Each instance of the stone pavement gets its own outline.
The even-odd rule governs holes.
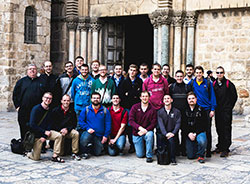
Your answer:
[[[168,184],[181,183],[193,184],[200,183],[211,183],[222,184],[233,183],[238,184],[242,183],[246,184],[250,184],[250,128],[246,124],[242,117],[236,117],[233,126],[233,143],[231,147],[231,156],[227,158],[220,158],[219,155],[215,155],[210,159],[206,159],[206,164],[200,164],[195,160],[188,160],[183,157],[177,157],[178,166],[174,166],[170,165],[164,166],[157,165],[156,160],[152,163],[146,163],[144,159],[136,158],[135,154],[115,157],[106,156],[96,157],[92,157],[87,160],[75,161],[68,157],[64,157],[66,163],[56,163],[49,161],[52,153],[48,152],[42,155],[42,160],[37,162],[30,160],[26,157],[11,153],[9,143],[12,138],[18,138],[19,131],[16,119],[16,113],[12,112],[0,112],[0,183],[34,183],[38,184],[63,183],[71,184],[76,183],[107,183],[111,184],[116,183],[164,183]],[[213,127],[213,132],[214,138],[213,143],[216,144],[216,134]]]

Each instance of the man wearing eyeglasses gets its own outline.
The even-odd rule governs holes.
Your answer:
[[[223,67],[219,66],[216,71],[217,79],[213,83],[215,94],[216,96],[217,106],[215,110],[215,121],[216,129],[218,136],[218,144],[216,145],[216,149],[213,151],[216,153],[221,153],[219,157],[227,157],[229,152],[230,152],[229,148],[232,142],[232,135],[231,137],[232,129],[232,110],[238,98],[237,93],[235,86],[232,82],[225,78],[225,71]]]

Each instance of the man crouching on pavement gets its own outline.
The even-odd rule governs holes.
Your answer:
[[[60,134],[60,133],[50,129],[52,125],[51,111],[49,108],[50,103],[51,105],[52,99],[52,93],[48,92],[47,92],[43,95],[42,99],[42,103],[35,106],[33,108],[31,112],[29,124],[31,130],[35,135],[35,141],[32,152],[27,154],[28,158],[29,158],[36,161],[40,159],[40,157],[42,145],[46,140],[46,139],[55,141],[54,146],[54,150],[52,158],[52,161],[62,163],[64,163],[64,160],[58,156],[60,154],[61,150],[62,134]]]
[[[80,157],[77,155],[79,151],[79,135],[78,131],[73,128],[76,128],[77,122],[76,114],[73,108],[73,107],[70,106],[70,96],[67,94],[66,94],[62,97],[61,102],[61,106],[56,107],[52,110],[53,122],[53,130],[60,132],[63,137],[61,152],[61,154],[63,154],[64,142],[64,138],[68,138],[72,139],[72,159],[76,160],[80,160]]]

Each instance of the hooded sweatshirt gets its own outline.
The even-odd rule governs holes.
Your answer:
[[[152,75],[150,75],[150,77],[145,80],[143,84],[143,91],[148,90],[150,94],[150,99],[149,101],[152,106],[157,110],[163,107],[164,106],[163,101],[163,99],[164,95],[169,94],[169,89],[167,80],[161,75],[160,74],[159,79],[156,83],[153,79]]]

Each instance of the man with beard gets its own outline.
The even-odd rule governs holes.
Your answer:
[[[24,138],[25,134],[29,129],[27,125],[28,121],[29,123],[30,113],[31,111],[34,106],[40,103],[44,92],[45,92],[45,87],[42,81],[38,76],[37,78],[37,68],[35,64],[29,64],[27,70],[27,76],[22,78],[18,80],[14,88],[13,95],[13,101],[16,109],[18,113],[18,121],[20,128],[20,134],[22,139]]]
[[[86,106],[90,105],[90,102],[91,88],[94,81],[94,80],[89,74],[89,67],[87,64],[83,64],[80,68],[80,74],[74,80],[72,84],[71,91],[71,97],[74,102],[74,108],[77,115],[78,116],[79,116],[81,112]]]
[[[95,60],[91,62],[91,74],[90,74],[94,79],[98,79],[100,77],[99,70],[100,65],[100,61],[96,60]]]
[[[146,155],[146,162],[149,163],[153,162],[153,153],[154,137],[154,133],[153,131],[156,126],[157,122],[157,115],[156,111],[153,107],[149,102],[150,95],[148,91],[143,91],[140,96],[141,102],[134,105],[132,107],[130,111],[129,118],[130,125],[133,127],[133,142],[134,144],[137,157],[142,158]],[[145,150],[145,146],[143,145],[146,145],[146,152]]]
[[[92,93],[95,92],[99,93],[101,96],[101,104],[105,106],[106,107],[110,107],[112,102],[111,103],[111,98],[115,93],[115,85],[112,79],[108,78],[107,75],[107,69],[105,65],[100,65],[99,69],[100,77],[93,82],[92,89]]]
[[[111,116],[109,112],[105,107],[101,105],[101,96],[98,92],[93,92],[91,96],[91,100],[92,104],[84,108],[81,113],[79,117],[79,121],[80,131],[83,131],[80,138],[80,149],[82,153],[83,158],[87,159],[88,158],[89,158],[91,151],[94,155],[98,156],[101,155],[101,154],[104,149],[104,144],[106,144],[108,139],[108,137],[111,131]],[[88,148],[91,147],[91,149]]]
[[[187,64],[186,67],[186,75],[183,80],[185,84],[188,84],[191,80],[195,78],[194,73],[194,66],[191,64]]]

